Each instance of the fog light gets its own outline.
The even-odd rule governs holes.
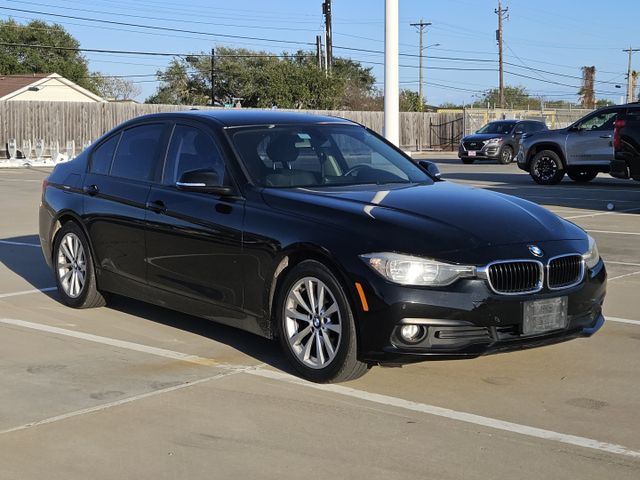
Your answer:
[[[418,325],[403,325],[400,330],[400,334],[403,341],[407,343],[417,343],[421,341],[425,337],[426,331],[425,327]]]

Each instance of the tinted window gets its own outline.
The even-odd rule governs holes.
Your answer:
[[[154,180],[155,169],[161,148],[162,148],[161,142],[164,128],[164,124],[149,124],[130,128],[124,131],[120,142],[118,146],[111,170],[111,175],[118,177],[136,180],[149,181]]]
[[[218,175],[220,185],[225,184],[225,165],[222,156],[213,139],[205,132],[197,128],[184,125],[176,125],[172,135],[163,177],[163,184],[175,184],[185,172],[202,169],[215,171]]]
[[[615,120],[617,115],[617,111],[604,111],[591,116],[582,121],[577,124],[578,128],[585,130],[591,130],[602,131],[613,130]]]
[[[412,162],[395,149],[361,127],[336,125],[301,125],[298,126],[242,129],[232,135],[233,142],[254,181],[261,186],[280,187],[375,184],[402,183],[431,183],[430,178]]]
[[[98,174],[108,174],[110,169],[115,150],[118,144],[120,134],[118,134],[111,137],[111,138],[104,142],[95,149],[91,157],[91,167],[90,172]]]

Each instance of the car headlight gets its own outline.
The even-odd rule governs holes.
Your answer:
[[[403,285],[428,286],[448,286],[463,277],[475,277],[475,266],[449,264],[429,259],[394,253],[383,252],[360,255],[360,258],[382,277],[392,282]]]
[[[501,143],[503,139],[500,137],[495,137],[497,138],[492,138],[485,141],[485,145],[493,145]]]
[[[590,236],[588,236],[588,251],[582,255],[584,261],[587,268],[592,269],[599,263],[600,257],[595,240]]]

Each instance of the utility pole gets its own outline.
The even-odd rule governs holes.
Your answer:
[[[501,5],[501,0],[498,0],[498,8],[493,11],[498,15],[498,29],[496,32],[496,38],[499,48],[499,100],[500,108],[504,108],[504,86],[503,63],[503,27],[502,25],[503,19],[508,19],[508,6],[504,10]]]
[[[327,63],[326,66],[328,73],[331,73],[333,61],[332,44],[332,11],[331,0],[324,0],[323,7],[323,12],[325,19],[325,43]]]
[[[322,40],[320,35],[316,35],[316,57],[317,61],[318,69],[322,70]]]
[[[399,113],[399,40],[398,0],[385,0],[385,50],[384,97],[384,137],[390,142],[397,146],[400,146]]]
[[[213,48],[211,49],[210,66],[210,78],[211,88],[210,95],[211,99],[210,99],[212,108],[214,106],[215,98],[215,49]]]
[[[623,51],[628,53],[628,60],[627,83],[627,103],[631,103],[633,100],[633,83],[632,78],[633,74],[632,69],[632,53],[640,51],[640,48],[632,48],[630,45],[629,49],[624,49]]]
[[[423,87],[423,53],[424,49],[423,36],[427,26],[433,25],[431,22],[424,22],[422,18],[419,22],[410,24],[410,26],[417,27],[419,34],[419,88],[420,110],[422,110],[422,105],[424,104]]]

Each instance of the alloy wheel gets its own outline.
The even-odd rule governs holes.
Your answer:
[[[76,234],[72,233],[68,233],[61,239],[57,254],[57,272],[60,284],[65,294],[72,298],[77,298],[83,292],[87,274],[87,269],[85,252],[82,243]]]
[[[552,158],[547,156],[542,156],[536,163],[534,169],[537,176],[544,181],[548,181],[554,177],[558,171],[558,167],[556,162]]]
[[[321,369],[329,365],[335,358],[341,342],[342,330],[342,319],[338,303],[333,293],[325,283],[314,277],[306,277],[297,281],[290,289],[287,295],[285,305],[285,334],[290,348],[300,362],[306,366],[315,369]]]

